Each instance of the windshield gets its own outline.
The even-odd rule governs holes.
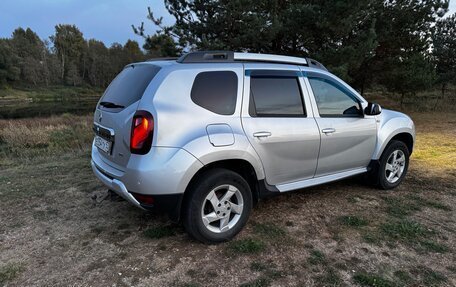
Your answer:
[[[148,64],[143,64],[141,65],[131,65],[125,68],[112,82],[107,89],[99,102],[100,108],[115,109],[122,109],[132,104],[140,99],[148,85],[160,69],[160,67]]]

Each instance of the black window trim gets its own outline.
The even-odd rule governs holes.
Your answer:
[[[297,81],[301,104],[303,111],[303,115],[295,114],[260,114],[256,112],[256,108],[252,90],[250,83],[249,90],[249,105],[248,112],[251,117],[268,118],[307,118],[307,112],[302,90],[303,88],[299,80],[301,73],[300,71],[292,70],[246,70],[246,77],[250,77],[250,81],[254,78],[289,78],[294,79]]]
[[[320,110],[317,103],[316,104],[318,113],[321,118],[364,118],[364,114],[362,106],[362,100],[354,94],[335,79],[331,77],[324,74],[313,72],[307,72],[306,75],[309,81],[310,87],[312,91],[315,101],[316,101],[315,97],[315,93],[310,82],[310,79],[317,79],[322,80],[327,83],[337,88],[349,96],[353,100],[359,104],[360,110],[360,115],[348,114],[324,114],[320,113]]]

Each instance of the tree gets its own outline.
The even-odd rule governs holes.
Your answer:
[[[138,42],[130,40],[128,40],[125,44],[123,48],[126,57],[127,63],[137,62],[145,60],[144,59],[144,55],[139,46]]]
[[[19,65],[21,72],[21,79],[28,83],[32,83],[35,85],[48,81],[45,76],[47,73],[46,69],[47,67],[44,62],[46,50],[45,45],[38,36],[38,35],[29,28],[25,30],[21,28],[17,28],[13,33],[11,43],[14,48],[14,50],[19,59]]]
[[[20,69],[18,66],[18,57],[14,53],[9,40],[5,39],[0,39],[0,87],[5,85],[7,82],[17,80],[20,74]]]
[[[330,70],[362,91],[373,83],[386,82],[385,77],[399,65],[415,63],[420,56],[428,54],[431,26],[448,10],[448,0],[387,0],[383,1],[369,0],[324,0],[318,1],[302,0],[165,0],[166,9],[175,19],[175,24],[165,27],[161,17],[156,17],[149,8],[148,17],[159,29],[157,33],[167,35],[183,49],[220,50],[230,50],[303,56],[309,56],[323,62]],[[134,30],[138,35],[144,35],[144,24]]]
[[[145,39],[145,43],[143,47],[147,52],[148,56],[153,58],[156,57],[176,57],[180,55],[182,51],[176,44],[173,39],[169,36],[164,34],[158,34],[149,36]]]
[[[400,94],[400,104],[402,108],[406,95],[409,94],[415,95],[417,91],[424,90],[430,88],[435,81],[436,76],[434,67],[429,59],[420,53],[416,53],[406,58],[396,62],[394,59],[384,64],[390,66],[388,73],[383,74],[380,83],[388,89],[388,90],[396,92]]]
[[[87,71],[89,83],[93,86],[104,87],[111,80],[111,76],[109,68],[110,63],[109,52],[108,48],[104,44],[103,42],[92,39],[88,41],[88,55],[87,63],[88,71]]]
[[[436,67],[436,71],[438,78],[438,82],[441,86],[441,91],[442,97],[445,97],[445,91],[448,84],[456,84],[456,13],[448,17],[437,22],[433,31],[432,38],[433,50],[432,54]]]
[[[65,78],[68,74],[71,68],[71,77],[74,78],[74,67],[79,63],[80,59],[84,46],[85,41],[82,32],[74,25],[66,25],[60,24],[55,27],[55,35],[51,36],[51,41],[53,42],[56,52],[60,59],[62,68],[61,75],[61,79],[65,81]],[[70,82],[75,82],[71,79],[70,79]]]
[[[419,74],[424,70],[427,70],[432,79],[434,75],[433,68],[429,66],[429,59],[431,28],[437,19],[444,15],[448,8],[448,1],[436,0],[387,0],[376,3],[375,12],[374,16],[376,20],[375,30],[377,34],[377,40],[378,44],[375,49],[373,58],[367,63],[365,73],[371,77],[370,79],[387,87],[390,91],[400,93],[403,99],[405,91],[391,76],[398,73],[399,78],[403,77],[412,81],[414,76],[418,79],[424,75]],[[417,82],[419,88],[428,87],[429,83],[426,78],[423,85],[419,85],[419,79]],[[413,86],[408,86],[412,93],[417,90]],[[403,86],[407,86],[406,82]]]
[[[185,48],[207,50],[234,50],[251,52],[270,53],[300,56],[311,56],[319,60],[324,60],[325,64],[344,79],[353,82],[356,74],[365,58],[372,58],[372,52],[376,45],[374,28],[375,20],[370,18],[373,0],[347,1],[340,1],[324,0],[320,1],[242,0],[229,1],[225,0],[196,1],[165,0],[166,7],[176,21],[174,25],[167,27],[162,25],[162,18],[157,18],[149,8],[148,17],[159,29],[157,35],[145,36],[146,40],[145,50],[150,47],[155,48],[154,40],[159,40],[161,35],[167,35],[169,40],[176,40],[181,49]],[[144,24],[134,29],[136,33],[144,36]]]
[[[169,33],[162,30],[157,31],[157,33],[153,35],[146,35],[145,32],[144,25],[143,21],[139,27],[132,26],[134,33],[144,38],[145,42],[143,46],[150,58],[151,57],[175,57],[179,56],[182,52],[182,48],[178,46],[173,37],[169,35]],[[148,19],[149,19],[158,25],[161,25],[162,18],[156,20],[153,15],[151,10],[149,6],[148,11]]]

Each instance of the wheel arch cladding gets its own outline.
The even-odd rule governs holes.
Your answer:
[[[222,160],[209,163],[204,166],[193,176],[188,185],[184,193],[184,195],[179,208],[180,211],[179,218],[185,205],[189,200],[190,196],[190,192],[189,191],[195,182],[199,179],[201,175],[208,171],[216,168],[220,168],[229,170],[239,174],[246,180],[249,185],[250,189],[252,193],[252,198],[254,205],[259,199],[259,195],[258,180],[257,175],[254,168],[251,163],[245,160],[241,159],[231,159],[227,160]]]
[[[404,132],[400,133],[399,133],[392,137],[390,141],[388,142],[392,142],[394,140],[403,142],[406,145],[410,155],[411,154],[412,154],[414,142],[413,141],[413,137],[410,133]]]

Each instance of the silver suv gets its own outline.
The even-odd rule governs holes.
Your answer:
[[[112,82],[98,103],[94,118],[95,137],[92,150],[92,167],[95,174],[108,188],[139,208],[166,211],[174,221],[182,220],[187,232],[200,241],[208,243],[225,241],[234,237],[246,224],[253,205],[261,198],[366,173],[371,182],[384,189],[392,189],[399,185],[406,174],[415,139],[415,129],[412,120],[404,114],[380,108],[377,104],[369,103],[347,84],[326,70],[323,65],[311,59],[273,55],[229,52],[193,52],[174,60],[158,60],[128,65]]]

